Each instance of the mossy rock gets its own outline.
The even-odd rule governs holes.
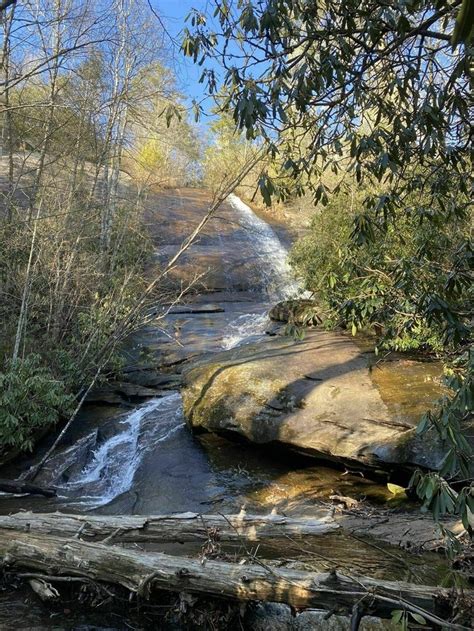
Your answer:
[[[307,299],[294,299],[283,301],[278,303],[270,310],[269,315],[270,319],[275,321],[295,324],[301,326],[316,326],[321,323],[321,319],[318,313],[318,307],[315,301]]]

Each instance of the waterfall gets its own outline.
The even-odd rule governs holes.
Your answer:
[[[238,222],[247,229],[248,236],[255,254],[262,281],[262,288],[270,301],[274,302],[294,297],[301,291],[288,262],[288,252],[271,226],[255,214],[250,207],[234,194],[230,194],[227,200],[238,216]]]
[[[57,486],[61,499],[69,505],[90,509],[106,505],[122,494],[133,488],[135,477],[147,452],[153,451],[154,457],[160,458],[159,443],[164,443],[185,427],[180,392],[172,392],[163,397],[152,399],[130,412],[86,436],[72,446],[57,454],[58,461],[51,463],[50,475],[56,477],[50,481]],[[274,303],[297,295],[301,291],[288,264],[288,252],[272,228],[234,194],[227,198],[236,215],[236,221],[243,229],[243,238],[240,231],[235,243],[237,249],[244,241],[246,256],[250,256],[252,277],[250,281],[255,298],[249,305],[249,313],[241,313],[227,324],[222,337],[221,348],[229,349],[264,334],[268,326],[268,310]],[[224,252],[222,238],[219,245]],[[67,482],[61,481],[68,476]]]
[[[255,306],[251,312],[241,315],[229,324],[224,334],[221,345],[225,349],[231,349],[246,341],[250,341],[257,336],[264,335],[269,323],[267,314],[270,307],[276,302],[296,297],[301,291],[301,287],[296,281],[288,262],[288,252],[271,226],[255,214],[250,207],[234,194],[230,194],[227,201],[235,211],[240,225],[244,226],[247,231],[248,238],[255,253],[256,263],[261,280],[261,290],[264,300],[263,306],[259,308]]]

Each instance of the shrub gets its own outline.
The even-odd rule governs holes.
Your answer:
[[[9,361],[0,375],[0,447],[2,451],[8,448],[18,449],[23,451],[32,449],[35,435],[55,424],[60,417],[71,412],[74,397],[67,392],[62,381],[56,380],[50,371],[41,365],[39,355],[31,354],[23,359],[19,359],[15,362]]]
[[[359,232],[353,229],[366,192],[358,188],[351,197],[345,194],[333,196],[326,207],[317,206],[309,233],[295,245],[291,255],[291,263],[302,278],[307,289],[314,292],[329,312],[331,323],[344,322],[354,333],[365,326],[373,326],[380,335],[380,346],[397,350],[428,349],[441,352],[447,347],[453,348],[464,341],[467,334],[468,286],[465,280],[469,256],[464,244],[468,233],[466,217],[451,216],[440,225],[424,221],[408,206],[405,213],[383,230],[378,230],[371,240],[360,243],[353,236]],[[456,281],[455,292],[450,281],[453,276]]]

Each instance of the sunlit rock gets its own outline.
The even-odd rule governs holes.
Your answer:
[[[278,443],[310,455],[348,464],[359,464],[372,468],[404,469],[401,465],[439,468],[443,454],[436,441],[425,435],[422,440],[413,431],[419,418],[417,414],[403,412],[410,406],[387,405],[371,376],[366,356],[348,336],[333,332],[313,331],[308,333],[302,342],[286,337],[273,338],[211,355],[193,363],[184,371],[184,410],[189,424],[195,429],[240,436],[256,443]],[[403,402],[407,397],[404,391],[399,398]]]

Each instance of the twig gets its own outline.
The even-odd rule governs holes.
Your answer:
[[[413,577],[421,582],[420,578],[413,570],[406,560],[402,557],[383,548],[379,546],[373,542],[368,540],[362,539],[358,537],[352,533],[349,533],[349,536],[364,544],[365,544],[393,558],[404,565],[408,571]]]
[[[98,368],[94,376],[89,385],[80,398],[78,403],[73,413],[51,446],[39,462],[31,468],[23,478],[27,480],[34,480],[38,474],[66,433],[82,407],[83,403],[95,384],[106,363],[105,360]]]
[[[115,598],[115,594],[106,588],[103,584],[96,582],[89,578],[84,576],[61,576],[44,574],[34,573],[17,573],[15,576],[26,579],[37,579],[46,582],[81,583],[87,583],[93,585],[98,591],[103,590],[110,598]]]
[[[80,527],[77,532],[74,536],[73,538],[77,539],[81,539],[80,538],[83,532],[88,525],[88,523],[86,520]]]
[[[106,544],[108,543],[117,536],[123,532],[123,529],[120,527],[116,528],[111,534],[104,538],[101,542],[102,544]]]

